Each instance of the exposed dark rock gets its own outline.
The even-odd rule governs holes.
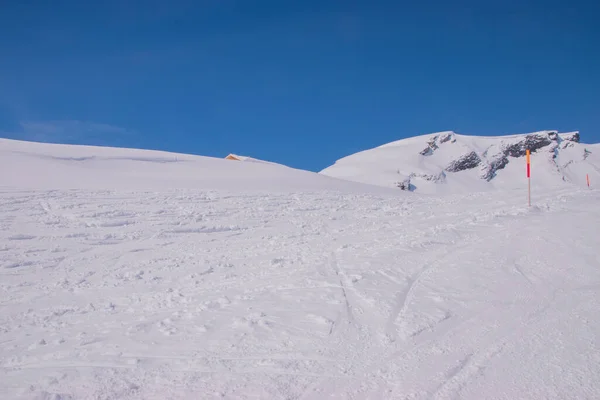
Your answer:
[[[402,190],[409,190],[410,188],[410,180],[406,179],[408,180],[397,182],[395,182],[396,186]]]
[[[402,190],[408,190],[409,184],[408,182],[403,181],[401,182],[395,182],[396,186]]]
[[[505,154],[501,154],[500,156],[488,163],[482,166],[481,177],[489,181],[495,177],[498,170],[505,168],[509,161]]]
[[[592,152],[586,149],[584,149],[584,154],[583,158],[584,160],[587,159],[587,158],[591,153]]]
[[[410,178],[411,177],[407,178],[402,181],[395,182],[395,185],[402,190],[414,191],[416,188],[411,182]]]
[[[533,153],[538,152],[542,149],[549,152],[551,160],[560,172],[560,168],[557,164],[558,156],[560,149],[571,147],[581,139],[578,132],[560,134],[556,131],[543,131],[508,140],[500,142],[500,148],[496,145],[484,151],[481,155],[474,151],[470,152],[451,162],[444,170],[453,173],[480,167],[480,178],[490,181],[496,176],[498,171],[505,168],[510,161],[510,157],[518,158],[525,157],[527,149]],[[427,147],[420,152],[421,155],[428,156],[432,155],[443,143],[457,141],[453,132],[445,132],[428,138]],[[410,178],[416,177],[437,183],[445,181],[446,177],[443,170],[439,175],[418,174],[412,173],[407,181],[396,184],[405,190],[410,187]],[[585,148],[583,158],[589,157],[590,151]],[[491,158],[488,154],[488,150],[493,153]]]
[[[435,150],[436,149],[438,148],[437,141],[437,140],[439,136],[440,135],[436,135],[432,137],[428,142],[429,147]]]
[[[450,172],[457,172],[477,167],[481,162],[481,158],[473,151],[469,153],[462,156],[458,159],[450,163],[445,169]]]
[[[424,156],[429,156],[433,154],[433,152],[432,148],[428,147],[424,149],[419,153]]]
[[[566,141],[575,142],[579,143],[580,141],[580,136],[579,132],[572,132],[574,133],[563,134],[559,135],[561,139],[565,140]]]
[[[409,179],[412,178],[416,177],[424,179],[428,181],[432,181],[437,183],[441,183],[446,181],[446,175],[444,171],[442,171],[438,174],[433,175],[429,174],[421,174],[411,173]]]
[[[421,155],[428,156],[434,153],[433,152],[433,151],[439,148],[436,142],[439,136],[435,134],[427,143],[428,147],[427,147],[420,152]]]
[[[560,148],[563,149],[574,146],[574,143],[570,141],[566,141],[566,140],[561,143]]]
[[[555,158],[558,150],[558,142],[562,139],[557,132],[552,131],[548,133],[537,133],[526,135],[522,141],[504,146],[501,153],[494,159],[488,162],[482,169],[481,177],[489,181],[495,177],[498,170],[504,169],[509,162],[508,157],[524,157],[528,148],[532,153],[554,143],[555,144],[548,149],[553,154],[553,158]]]
[[[556,143],[549,147],[549,152],[552,153],[552,159],[554,160],[558,157],[559,153],[559,145],[560,144]]]
[[[456,142],[456,138],[453,132],[445,132],[438,135],[433,136],[429,139],[427,143],[427,147],[419,153],[424,156],[428,156],[432,155],[434,151],[438,149],[440,145],[449,141],[453,143]]]
[[[439,140],[440,144],[443,143],[450,141],[455,142],[456,140],[453,133],[451,132],[447,132],[445,133],[444,133],[439,136]]]
[[[504,148],[504,153],[506,156],[517,157],[522,157],[526,155],[526,150],[528,149],[532,152],[542,148],[551,144],[552,140],[548,134],[532,134],[525,136],[525,139],[519,142],[509,145]]]

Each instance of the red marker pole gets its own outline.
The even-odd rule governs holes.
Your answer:
[[[530,177],[531,173],[530,156],[530,151],[528,148],[526,151],[526,159],[527,167],[526,165],[527,170],[528,188],[528,205],[531,206],[531,192]]]

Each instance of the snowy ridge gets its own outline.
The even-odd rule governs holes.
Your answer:
[[[0,156],[1,186],[18,188],[77,189],[124,189],[151,190],[158,187],[162,189],[185,189],[189,188],[231,190],[259,190],[294,191],[327,190],[364,193],[363,185],[288,167],[278,164],[253,159],[248,162],[233,161],[217,158],[150,150],[38,143],[0,139]],[[382,193],[378,188],[370,188]]]
[[[344,181],[280,166],[147,151],[0,141],[0,397],[13,400],[138,399],[433,399],[594,399],[600,391],[600,351],[597,340],[600,329],[600,277],[597,229],[600,218],[600,191],[572,186],[535,190],[531,208],[522,189],[432,196]],[[490,182],[477,177],[483,184],[494,183],[513,165],[512,159]],[[429,158],[439,157],[451,140],[440,144]]]
[[[451,131],[446,131],[397,141],[342,158],[333,165],[323,170],[320,174],[354,181],[429,193],[453,193],[485,190],[516,189],[524,185],[524,155],[528,148],[532,153],[532,176],[537,187],[550,188],[564,187],[569,184],[583,187],[586,183],[586,173],[594,181],[600,180],[600,146],[581,144],[579,132],[560,133],[556,131],[543,131],[526,134],[494,137],[484,137],[461,135]]]
[[[236,154],[231,153],[230,156],[232,156],[241,161],[248,162],[263,163],[276,165],[280,165],[282,164],[275,163],[268,161],[255,158],[247,156],[244,156]]]

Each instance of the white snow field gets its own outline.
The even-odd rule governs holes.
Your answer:
[[[434,194],[460,193],[504,189],[517,189],[522,187],[525,168],[525,149],[532,150],[531,156],[532,178],[538,188],[550,189],[563,188],[569,184],[587,187],[586,174],[592,182],[600,183],[600,144],[581,144],[579,132],[560,133],[556,131],[544,131],[516,135],[493,137],[469,136],[446,131],[400,140],[344,157],[320,173],[324,175],[389,187],[397,187],[402,183],[411,191]]]
[[[516,189],[434,196],[343,181],[282,166],[135,150],[53,145],[0,140],[0,399],[412,399],[599,399],[600,389],[600,256],[598,237],[600,191],[567,182],[561,187],[541,188],[532,180],[532,207],[528,207],[524,164]]]

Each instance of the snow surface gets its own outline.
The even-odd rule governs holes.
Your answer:
[[[532,189],[534,205],[526,207],[526,189],[433,196],[347,182],[289,168],[148,151],[39,144],[1,140],[0,145],[0,392],[5,399],[420,399],[594,399],[600,392],[600,256],[597,238],[600,192],[576,187]]]
[[[556,131],[542,131],[525,134],[490,137],[463,135],[450,131],[445,131],[396,141],[350,155],[339,160],[333,165],[319,172],[324,175],[387,187],[397,187],[397,183],[409,179],[413,186],[412,190],[423,193],[436,194],[459,193],[478,191],[515,190],[527,185],[525,157],[507,157],[507,165],[497,171],[496,175],[489,181],[482,179],[482,171],[497,160],[503,149],[511,145],[521,142],[528,136],[536,135],[543,138],[556,133],[558,137],[557,141],[536,151],[531,153],[532,184],[545,189],[558,189],[573,186],[586,187],[586,173],[590,176],[591,182],[600,182],[600,145],[579,143],[568,140],[578,132],[560,133]],[[454,161],[470,153],[475,153],[482,161],[481,165],[471,169],[457,172],[448,172],[448,167]],[[426,155],[421,153],[428,147],[428,141],[436,137],[436,148]]]

